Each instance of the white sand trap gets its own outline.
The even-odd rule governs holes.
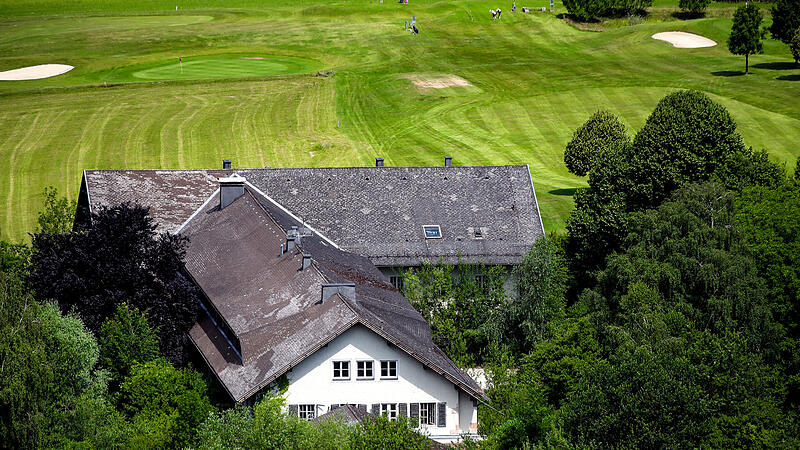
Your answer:
[[[451,87],[466,86],[473,86],[468,81],[458,76],[452,75],[438,77],[434,77],[419,75],[405,75],[402,77],[411,81],[415,85],[422,88],[439,89]]]
[[[652,35],[652,38],[668,42],[677,48],[696,48],[711,47],[717,45],[715,41],[699,35],[683,32],[663,32]]]
[[[31,66],[0,72],[0,81],[8,81],[31,80],[47,78],[63,74],[73,69],[74,67],[70,65],[58,64],[45,64],[41,65]]]

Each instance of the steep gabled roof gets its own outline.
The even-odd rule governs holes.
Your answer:
[[[304,359],[354,325],[362,324],[452,382],[476,398],[486,398],[479,387],[433,344],[428,324],[368,259],[336,248],[332,243],[314,233],[303,236],[299,247],[284,255],[280,249],[292,227],[303,227],[288,210],[248,186],[244,194],[224,209],[220,209],[216,192],[183,226],[181,233],[190,239],[186,257],[186,268],[207,295],[209,313],[190,332],[191,339],[233,399],[240,401],[248,398]],[[322,283],[355,283],[355,298],[337,295],[319,304]],[[314,264],[301,271],[302,253],[310,254]]]
[[[414,266],[425,260],[456,262],[460,256],[464,261],[500,264],[516,264],[537,238],[544,233],[528,165],[503,166],[290,168],[274,169],[237,169],[259,191],[266,194],[343,249],[367,257],[377,266]],[[233,170],[86,170],[85,174],[86,198],[82,200],[92,207],[130,201],[149,207],[161,230],[173,232],[181,227],[217,188],[217,178],[230,175]],[[441,239],[425,239],[422,225],[438,225],[441,230]],[[475,236],[475,229],[480,230],[480,238]]]

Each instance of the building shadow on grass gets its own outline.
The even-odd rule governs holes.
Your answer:
[[[710,73],[715,76],[729,77],[738,76],[742,76],[746,74],[742,71],[716,71]]]
[[[750,66],[754,68],[773,70],[787,70],[800,69],[800,65],[798,65],[793,62],[772,62],[768,63],[764,63],[754,64]]]
[[[777,77],[776,79],[784,81],[800,81],[800,74],[794,74],[792,75],[786,75]]]
[[[579,189],[575,188],[563,188],[561,189],[556,189],[548,191],[549,194],[563,196],[574,196],[575,192]]]

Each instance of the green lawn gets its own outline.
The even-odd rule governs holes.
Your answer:
[[[73,0],[25,0],[0,4],[0,70],[45,63],[72,64],[74,71],[45,80],[0,83],[0,223],[2,237],[17,240],[33,229],[43,186],[54,185],[71,198],[76,197],[83,168],[191,168],[219,166],[223,157],[242,167],[372,165],[375,156],[383,156],[389,165],[441,165],[443,155],[454,155],[456,164],[530,164],[547,230],[561,229],[572,206],[572,193],[586,181],[565,171],[562,152],[574,129],[599,108],[611,109],[635,133],[661,96],[676,89],[699,88],[730,109],[748,146],[767,149],[774,159],[792,163],[800,154],[800,69],[793,67],[787,46],[767,39],[764,54],[751,57],[752,75],[742,77],[744,58],[730,55],[724,43],[730,30],[729,4],[711,12],[706,20],[678,21],[670,16],[675,1],[656,4],[650,20],[632,27],[614,20],[601,32],[578,31],[551,13],[511,14],[509,6],[500,22],[491,22],[488,10],[506,3],[494,1],[411,1],[410,5],[376,1],[294,2],[291,7],[275,0],[195,1],[179,3],[154,0],[136,2]],[[659,31],[689,31],[711,38],[721,45],[702,49],[678,49],[649,37]],[[429,90],[415,86],[410,79],[438,78],[459,76],[472,85]],[[413,36],[401,26],[415,14],[421,34]],[[336,70],[333,77],[315,77],[318,69]],[[177,57],[183,58],[183,75]]]

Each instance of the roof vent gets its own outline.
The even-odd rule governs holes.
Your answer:
[[[286,253],[289,253],[293,251],[296,247],[296,240],[298,239],[292,236],[287,236],[286,241],[285,248],[283,245],[281,248],[281,256]]]
[[[309,254],[304,253],[302,256],[302,263],[301,270],[304,270],[311,266],[311,255]]]
[[[451,156],[445,156],[445,167],[451,167],[452,165],[452,161],[453,157]]]
[[[229,177],[221,178],[219,179],[220,187],[220,209],[223,209],[232,203],[244,193],[244,184],[246,179],[235,173]]]
[[[376,167],[384,167],[384,158],[380,157],[376,157]]]
[[[355,283],[332,283],[330,284],[322,284],[320,304],[324,303],[334,295],[338,294],[353,301],[355,300]]]

